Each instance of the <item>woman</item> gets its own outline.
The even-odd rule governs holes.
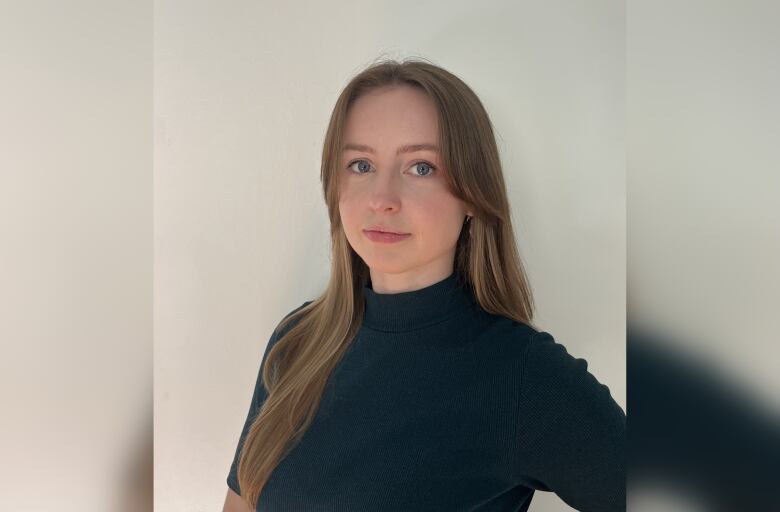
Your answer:
[[[525,511],[535,490],[553,491],[576,510],[599,511],[625,510],[624,413],[604,386],[587,371],[587,363],[568,354],[550,335],[532,326],[533,299],[515,242],[503,175],[490,121],[476,94],[456,76],[424,60],[379,61],[353,78],[337,100],[327,129],[322,157],[321,177],[331,225],[332,266],[326,291],[292,311],[279,324],[267,345],[250,407],[229,474],[225,510],[304,511]]]

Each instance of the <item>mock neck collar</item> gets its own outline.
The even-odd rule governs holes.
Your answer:
[[[364,325],[372,329],[387,332],[400,332],[414,330],[434,324],[453,316],[476,302],[468,287],[461,279],[456,270],[451,275],[444,279],[421,289],[405,292],[385,294],[377,293],[372,289],[370,280],[363,289],[365,302]]]

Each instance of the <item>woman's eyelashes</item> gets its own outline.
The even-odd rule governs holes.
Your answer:
[[[358,159],[351,162],[347,165],[347,169],[352,171],[355,174],[361,175],[366,173],[371,169],[371,164],[362,159]],[[427,161],[419,161],[412,164],[411,168],[415,168],[419,172],[418,166],[424,165],[430,169],[422,174],[414,174],[418,177],[426,177],[432,175],[438,169]],[[356,164],[363,164],[357,166],[358,171],[352,168]]]

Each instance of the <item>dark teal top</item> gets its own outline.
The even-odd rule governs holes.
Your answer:
[[[375,293],[370,284],[364,288],[366,310],[363,325],[327,383],[315,420],[298,443],[273,472],[259,500],[257,510],[270,512],[385,511],[527,511],[535,490],[551,491],[576,510],[605,512],[625,510],[625,415],[606,387],[587,371],[587,361],[572,356],[549,334],[513,320],[486,313],[477,304],[471,292],[455,274],[420,290],[390,294]],[[258,372],[254,393],[227,480],[228,486],[240,495],[236,472],[240,447],[251,423],[267,395]],[[270,339],[265,355],[278,338],[276,333]]]

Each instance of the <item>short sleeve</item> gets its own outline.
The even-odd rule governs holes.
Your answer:
[[[599,382],[588,370],[586,360],[572,357],[563,345],[557,343],[549,333],[539,332],[531,337],[527,350],[521,382],[520,402],[517,437],[517,464],[523,483],[539,490],[554,492],[567,504],[579,511],[626,511],[625,494],[625,440],[626,414],[613,399],[607,386]]]
[[[293,325],[289,323],[284,330],[275,329],[268,342],[258,370],[253,393],[249,407],[240,435],[239,439],[229,471],[226,481],[229,488],[233,490],[236,494],[241,495],[240,489],[237,476],[237,469],[244,441],[254,421],[267,397],[267,391],[263,383],[262,376],[262,370],[268,355],[274,345]],[[304,304],[287,314],[284,318],[285,319],[312,302],[307,300]]]

